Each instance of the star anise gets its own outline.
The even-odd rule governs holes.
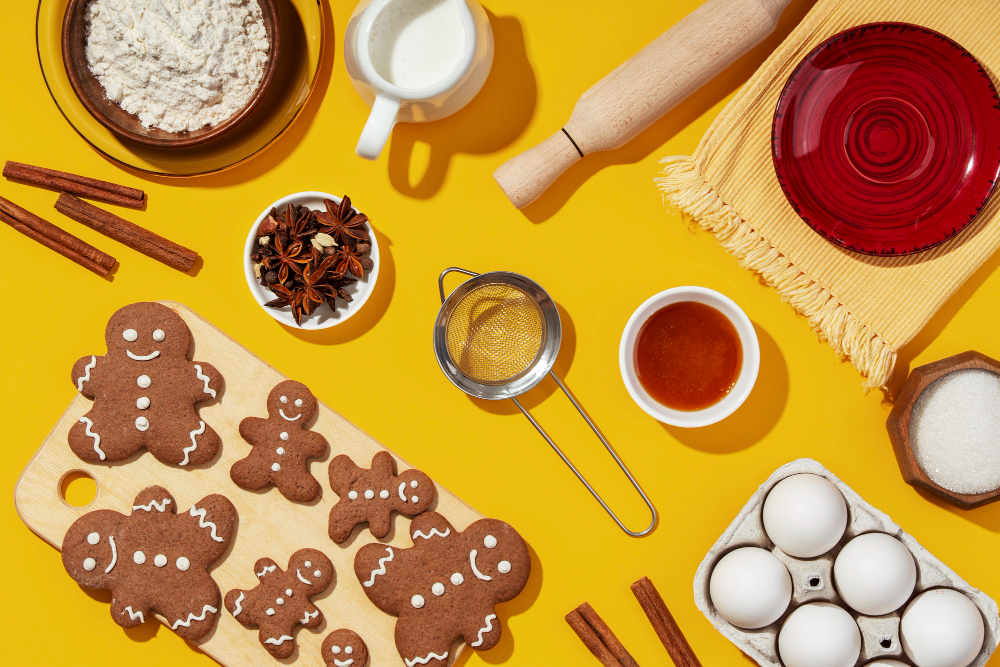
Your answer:
[[[344,275],[349,273],[359,278],[364,277],[364,266],[362,263],[366,258],[370,263],[370,258],[363,257],[346,243],[338,248],[335,257],[338,262],[336,271]]]
[[[289,237],[297,241],[304,241],[306,237],[311,236],[309,228],[314,212],[307,208],[303,207],[296,208],[292,204],[288,204],[286,210],[285,219],[287,227],[287,233]]]
[[[310,261],[311,257],[309,253],[303,253],[304,246],[301,241],[294,241],[280,233],[275,236],[274,245],[275,254],[268,257],[263,258],[263,265],[269,270],[278,268],[278,278],[280,283],[287,282],[290,271],[296,274],[301,274],[303,265]]]
[[[345,195],[339,205],[331,200],[324,200],[326,212],[316,213],[317,220],[321,226],[319,231],[330,235],[339,243],[345,245],[349,243],[348,239],[359,240],[368,239],[368,234],[364,227],[368,219],[367,215],[360,213],[355,213],[349,197]]]

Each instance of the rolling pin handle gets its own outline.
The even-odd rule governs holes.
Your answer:
[[[538,145],[516,156],[499,167],[492,175],[514,205],[519,209],[523,208],[539,197],[554,181],[584,155],[575,142],[565,130],[561,129]]]

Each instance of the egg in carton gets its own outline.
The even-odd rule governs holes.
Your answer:
[[[984,620],[985,635],[982,650],[969,667],[983,667],[1000,642],[1000,617],[996,601],[969,584],[904,531],[885,514],[874,507],[818,462],[810,459],[799,459],[781,467],[759,488],[704,558],[695,575],[694,590],[696,604],[717,630],[763,667],[782,667],[777,648],[778,634],[786,618],[798,607],[810,602],[828,602],[840,605],[854,617],[861,631],[862,647],[857,665],[865,665],[872,660],[883,659],[907,660],[902,647],[899,632],[903,606],[894,613],[872,618],[858,613],[842,602],[834,583],[833,567],[836,556],[847,542],[863,533],[880,532],[898,538],[909,550],[917,564],[917,583],[911,599],[929,589],[946,587],[960,591],[976,605]],[[800,559],[787,555],[770,541],[763,526],[762,510],[765,499],[773,487],[786,478],[800,473],[809,473],[823,477],[836,486],[847,502],[849,517],[846,531],[837,546],[821,556],[810,559]],[[717,563],[727,554],[740,547],[758,547],[771,551],[787,568],[791,577],[793,589],[791,602],[781,618],[766,627],[754,630],[742,629],[727,622],[714,607],[709,591],[711,575]]]

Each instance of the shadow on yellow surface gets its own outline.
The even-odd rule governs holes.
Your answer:
[[[495,54],[491,71],[480,93],[465,107],[450,117],[427,123],[401,123],[394,128],[389,150],[388,173],[391,186],[403,195],[424,200],[437,193],[444,183],[453,156],[457,154],[486,154],[498,151],[511,144],[525,129],[534,111],[537,94],[536,80],[526,53],[523,29],[519,20],[512,16],[497,16],[487,10],[495,39]],[[416,182],[411,183],[410,176],[416,142],[427,143],[430,148],[430,158],[423,174]]]

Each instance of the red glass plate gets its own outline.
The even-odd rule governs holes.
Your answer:
[[[806,56],[787,81],[778,103],[773,122],[772,149],[777,178],[790,204],[812,229],[838,246],[871,255],[902,255],[929,249],[959,232],[974,219],[991,195],[1000,172],[1000,96],[979,62],[956,42],[932,30],[904,23],[873,23],[849,29],[830,38]]]

